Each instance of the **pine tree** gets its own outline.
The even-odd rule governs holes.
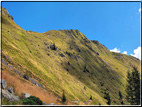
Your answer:
[[[90,100],[92,100],[92,96],[90,96]]]
[[[109,94],[109,93],[107,93],[107,104],[110,105],[111,104],[111,100]]]
[[[121,100],[123,97],[121,93],[121,91],[119,91],[119,96]]]
[[[131,74],[129,70],[127,76],[127,82],[128,82],[126,90],[127,94],[126,98],[128,102],[132,105],[139,105],[140,103],[140,78],[139,73],[136,67],[133,67],[133,70]]]
[[[119,95],[120,103],[123,105],[124,104],[123,99],[123,95],[122,97],[121,91],[119,91]]]
[[[86,67],[86,63],[84,66],[84,70],[82,71],[86,72],[87,68]]]
[[[132,74],[134,77],[134,81],[133,79],[134,82],[135,92],[134,96],[135,94],[135,104],[139,105],[140,103],[140,75],[136,67],[132,68],[134,69],[134,72]]]
[[[104,97],[107,101],[107,104],[110,105],[111,103],[111,101],[110,96],[108,91],[107,93],[105,89],[104,95],[105,93]]]
[[[66,102],[66,98],[64,93],[64,89],[63,91],[62,100],[62,102]]]

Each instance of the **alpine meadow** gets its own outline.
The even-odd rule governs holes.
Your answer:
[[[105,46],[96,40],[90,40],[82,33],[78,29],[60,30],[50,30],[46,32],[42,33],[31,31],[27,31],[25,30],[15,23],[13,16],[9,14],[6,8],[2,8],[1,11],[1,35],[2,33],[1,39],[2,43],[1,54],[1,62],[2,66],[1,70],[2,74],[2,78],[1,82],[2,86],[2,96],[1,100],[3,105],[140,105],[140,75],[140,60],[130,55],[120,53],[112,52]]]

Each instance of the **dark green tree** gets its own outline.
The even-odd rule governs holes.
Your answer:
[[[89,72],[89,71],[86,66],[86,63],[84,66],[83,72]]]
[[[109,94],[110,93],[105,94],[107,95],[107,104],[110,105],[111,104],[111,100]]]
[[[140,76],[138,71],[136,67],[133,67],[133,70],[131,74],[129,70],[127,76],[127,83],[128,83],[126,87],[126,91],[127,95],[126,98],[128,102],[132,105],[139,105],[140,103]]]
[[[121,91],[119,91],[119,96],[121,100],[123,97],[121,93]]]
[[[84,86],[84,90],[86,90],[86,86]]]
[[[25,98],[23,99],[22,102],[23,105],[42,105],[42,101],[37,97],[33,96],[29,96],[31,97]]]
[[[92,96],[90,96],[90,100],[92,100]]]
[[[62,101],[62,102],[66,102],[66,99],[65,94],[63,89]]]
[[[50,44],[50,48],[53,50],[56,50],[57,48],[54,42],[51,46]]]
[[[86,72],[86,63],[84,66],[84,70],[82,71]]]
[[[107,93],[105,89],[104,93],[104,97],[107,101],[107,104],[110,105],[111,103],[111,101],[110,96],[108,91]]]
[[[124,104],[123,99],[123,95],[122,97],[121,91],[119,91],[119,95],[120,103],[123,105]]]

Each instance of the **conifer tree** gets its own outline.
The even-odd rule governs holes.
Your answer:
[[[92,96],[90,96],[90,100],[92,100]]]
[[[123,95],[122,97],[121,91],[119,91],[119,95],[120,103],[123,105],[124,104],[123,99]]]
[[[66,102],[66,99],[65,94],[63,89],[62,101],[62,102]]]
[[[105,89],[104,95],[105,93],[104,97],[107,101],[107,104],[110,105],[111,103],[111,101],[110,96],[108,91],[107,93]]]
[[[140,78],[139,73],[136,67],[133,67],[133,70],[131,74],[129,70],[127,76],[127,84],[128,82],[126,89],[127,94],[126,98],[128,102],[132,105],[139,105],[140,103]]]
[[[121,93],[121,91],[119,91],[119,96],[121,100],[123,97]]]

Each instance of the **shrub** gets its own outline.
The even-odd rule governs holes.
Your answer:
[[[23,76],[24,79],[29,80],[29,78],[25,73]]]
[[[84,66],[83,72],[89,72],[89,71],[86,66],[86,63]]]
[[[84,90],[86,90],[86,86],[84,86]]]
[[[54,42],[51,46],[50,44],[50,48],[53,50],[57,50],[57,48]]]
[[[25,98],[23,99],[22,102],[23,105],[42,105],[42,101],[37,97],[33,96],[29,96],[31,97]]]
[[[73,56],[71,55],[73,54],[67,51],[66,50],[66,54],[69,56]]]

